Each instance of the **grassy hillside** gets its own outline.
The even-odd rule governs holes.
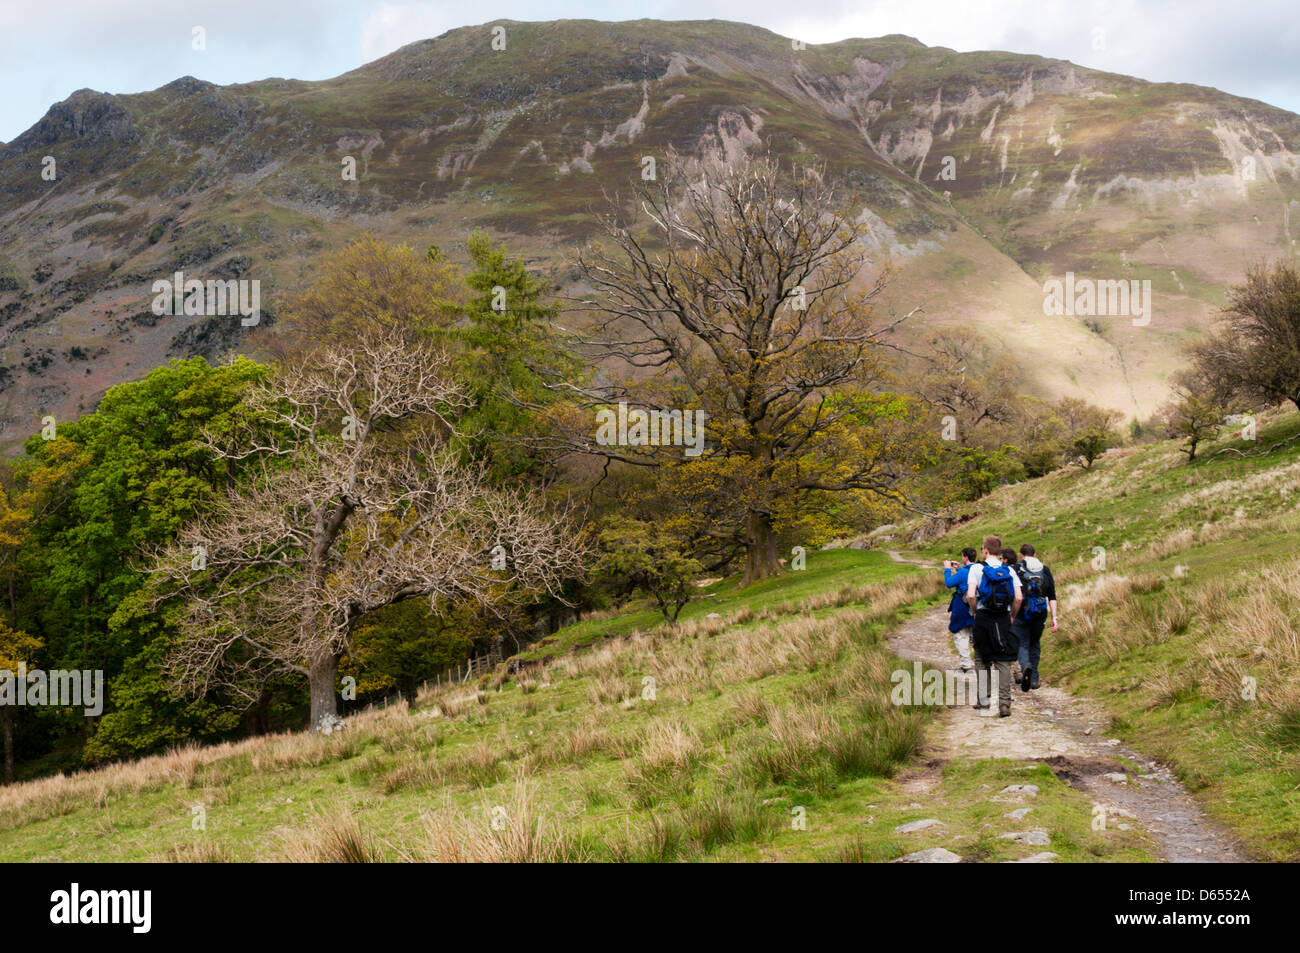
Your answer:
[[[1257,442],[1247,444],[1234,433],[1209,448],[1191,467],[1170,443],[1109,454],[1090,473],[1076,469],[1001,489],[972,507],[973,517],[925,551],[935,559],[977,542],[987,531],[1000,534],[1006,546],[1034,542],[1056,575],[1063,613],[1060,633],[1044,635],[1043,678],[1101,701],[1112,715],[1111,732],[1171,766],[1212,816],[1226,824],[1262,859],[1300,860],[1300,601],[1300,517],[1295,504],[1300,485],[1300,419],[1292,412],[1262,418]]]
[[[1028,857],[1035,849],[1002,837],[1017,828],[996,796],[1009,784],[1035,784],[1034,817],[1061,861],[1149,861],[1156,852],[1142,829],[1091,831],[1089,798],[1041,763],[971,756],[943,763],[938,782],[916,786],[939,709],[890,705],[891,674],[903,666],[882,636],[943,599],[934,574],[891,562],[884,553],[843,549],[811,553],[807,569],[742,589],[735,578],[711,581],[671,631],[645,606],[583,620],[516,660],[518,673],[422,694],[418,702],[363,714],[334,736],[283,734],[0,788],[0,857],[6,860],[537,859],[600,860],[892,860],[925,846],[950,845],[969,860],[998,861]],[[1045,638],[1043,679],[1102,703],[1112,716],[1106,731],[1170,765],[1203,806],[1260,859],[1296,860],[1300,836],[1296,781],[1300,766],[1300,518],[1292,503],[1300,485],[1300,417],[1277,413],[1262,419],[1257,443],[1224,438],[1191,467],[1169,442],[1111,453],[1090,472],[1071,470],[1001,489],[972,507],[970,519],[923,553],[937,559],[993,530],[1010,543],[1033,541],[1056,571],[1064,611],[1062,630]],[[924,818],[944,825],[918,834],[895,834],[895,826]]]
[[[737,591],[734,579],[715,582],[675,632],[655,627],[648,613],[582,623],[550,645],[551,659],[511,677],[425,694],[413,710],[403,704],[352,719],[344,732],[330,736],[282,735],[204,749],[196,748],[74,776],[42,780],[0,790],[0,858],[7,860],[531,859],[600,860],[892,860],[920,846],[893,827],[926,816],[979,830],[962,849],[975,859],[1015,859],[1033,850],[997,836],[1015,827],[986,796],[1014,782],[1039,785],[1035,808],[1063,860],[1150,859],[1141,833],[1098,835],[1087,830],[1088,802],[1041,765],[988,761],[954,766],[921,809],[905,785],[891,779],[918,746],[935,709],[893,707],[889,674],[900,666],[880,639],[885,629],[937,600],[934,576],[892,563],[881,553],[845,550],[810,554],[807,570]],[[589,648],[559,654],[560,644]]]

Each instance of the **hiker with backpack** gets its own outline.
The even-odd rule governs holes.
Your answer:
[[[1034,545],[1025,543],[1020,548],[1021,559],[1015,566],[1020,580],[1023,599],[1019,614],[1014,617],[1012,626],[1019,643],[1020,686],[1023,693],[1039,687],[1039,667],[1042,634],[1050,612],[1052,633],[1058,630],[1057,599],[1052,571],[1037,558]]]
[[[974,618],[965,600],[969,569],[975,561],[977,554],[974,548],[968,547],[961,551],[961,564],[950,560],[944,562],[944,583],[947,588],[954,590],[948,609],[950,616],[949,628],[959,658],[961,671],[966,672],[974,670],[970,640],[973,629]]]
[[[983,562],[972,565],[968,572],[966,601],[974,616],[972,643],[976,654],[977,676],[977,709],[990,709],[990,681],[996,676],[1000,718],[1011,714],[1011,674],[1010,663],[1018,658],[1019,645],[1011,623],[1021,606],[1022,598],[1019,576],[1003,561],[1001,539],[990,534],[983,539],[982,550]]]

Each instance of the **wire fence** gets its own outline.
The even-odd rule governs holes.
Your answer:
[[[469,659],[465,662],[448,668],[430,678],[421,682],[419,692],[427,691],[431,687],[435,688],[456,684],[463,684],[494,670],[503,660],[503,654],[497,645],[488,653]],[[402,700],[405,696],[399,691],[378,700],[367,703],[362,711],[382,710]]]

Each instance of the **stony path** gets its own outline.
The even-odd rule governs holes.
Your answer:
[[[1148,833],[1157,844],[1163,860],[1173,862],[1235,862],[1249,859],[1241,855],[1227,835],[1214,826],[1168,770],[1103,732],[1108,719],[1101,708],[1050,685],[1050,667],[1042,688],[1024,694],[1014,686],[1011,718],[988,717],[968,706],[948,708],[942,716],[942,730],[924,753],[929,767],[901,779],[918,795],[937,782],[940,765],[958,759],[1008,758],[1047,763],[1058,777],[1089,795],[1095,803],[1108,805],[1119,823],[1131,823]],[[890,637],[895,652],[903,658],[956,670],[958,662],[947,628],[946,606],[905,621]],[[1121,780],[1126,769],[1119,756],[1142,768],[1142,774]],[[908,561],[890,553],[898,561]]]

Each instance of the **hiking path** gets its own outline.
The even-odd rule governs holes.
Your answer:
[[[1247,860],[1226,833],[1214,825],[1168,769],[1104,732],[1109,719],[1100,705],[1051,684],[1049,637],[1045,632],[1043,685],[1026,694],[1013,685],[1012,716],[1005,718],[986,715],[968,705],[948,707],[941,715],[940,731],[932,733],[921,753],[922,765],[900,775],[901,782],[919,796],[938,783],[944,765],[954,761],[1004,758],[1047,764],[1056,776],[1108,808],[1109,815],[1143,830],[1155,841],[1160,859],[1171,862],[1238,862]],[[906,660],[955,671],[959,664],[948,629],[946,605],[906,620],[889,636],[894,652]],[[931,569],[940,568],[889,551],[891,559]],[[1125,761],[1140,768],[1138,773],[1128,770]]]

